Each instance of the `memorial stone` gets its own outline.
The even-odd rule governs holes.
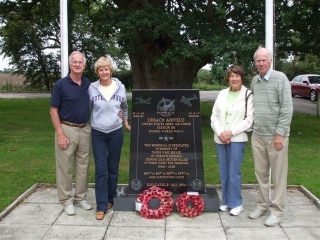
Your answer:
[[[154,185],[177,194],[189,191],[205,193],[202,140],[200,104],[199,90],[133,90],[132,95],[131,139],[130,151],[129,194],[139,194],[144,190]]]

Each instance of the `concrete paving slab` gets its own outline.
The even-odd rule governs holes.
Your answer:
[[[64,213],[62,204],[58,204],[56,188],[47,188],[35,187],[22,195],[21,199],[12,207],[8,213],[2,214],[3,218],[0,222],[0,239],[11,239],[15,240],[28,239],[36,240],[51,239],[67,240],[74,239],[142,239],[215,239],[230,240],[239,239],[254,240],[258,239],[320,240],[320,211],[315,203],[319,199],[309,199],[300,188],[288,188],[287,193],[288,198],[284,222],[275,227],[264,227],[264,222],[268,215],[255,220],[248,219],[249,212],[255,208],[258,195],[256,187],[242,189],[242,195],[244,199],[244,211],[237,217],[230,216],[228,212],[204,212],[199,216],[191,219],[181,216],[176,212],[172,212],[166,219],[156,220],[149,220],[142,217],[135,211],[109,211],[103,221],[96,221],[95,216],[95,209],[87,211],[77,207],[75,216],[68,216]],[[87,199],[95,208],[94,188],[89,188]]]
[[[258,202],[258,198],[259,194],[257,189],[255,188],[251,189],[247,189],[247,190],[242,192],[243,204],[244,205],[252,206],[254,207],[256,206]]]
[[[286,235],[281,228],[244,228],[246,229],[240,228],[232,228],[226,230],[226,235],[228,240],[289,240],[289,239]]]
[[[250,219],[248,216],[251,211],[254,210],[255,206],[248,206],[244,205],[244,209],[242,213],[238,216],[230,216],[229,211],[225,212],[220,212],[220,216],[222,224],[225,228],[268,228],[264,226],[264,221],[268,218],[269,214],[264,215],[257,219]]]
[[[243,205],[251,205],[256,206],[258,202],[258,190],[255,188],[252,188],[248,189],[244,190],[246,191],[242,191]],[[217,191],[220,201],[222,197],[222,194],[221,189],[217,189]]]
[[[313,205],[313,204],[310,200],[310,199],[305,196],[299,189],[289,189],[287,190],[286,199],[286,206],[294,206],[311,205],[309,204]]]
[[[121,226],[128,227],[126,226],[137,227],[165,227],[165,219],[146,219],[139,214],[140,213],[129,211],[115,211],[113,215],[110,225],[111,226],[115,227],[116,226]]]
[[[320,239],[320,228],[318,227],[314,228],[284,228],[283,230],[286,234],[290,240],[303,240],[316,239]]]
[[[108,226],[112,218],[112,213],[109,212],[109,213],[105,215],[104,219],[100,221],[95,219],[96,211],[94,210],[84,210],[78,207],[76,207],[76,214],[72,216],[69,216],[63,212],[61,214],[57,219],[54,225],[73,225],[80,226],[78,225],[85,226]]]
[[[202,228],[192,227],[182,227],[180,228],[167,228],[166,231],[166,240],[178,240],[176,239],[183,240],[198,240],[196,239],[203,240],[210,240],[214,239],[223,240],[227,240],[223,229],[221,228],[206,227]]]
[[[286,228],[309,228],[316,227],[320,228],[320,210],[315,205],[311,204],[308,206],[286,206],[285,210],[285,214],[283,222],[280,223],[281,227]]]
[[[39,188],[35,191],[29,196],[24,201],[24,202],[29,203],[46,203],[46,204],[50,203],[59,204],[58,200],[58,196],[57,189],[54,187],[49,188],[45,187],[47,188]],[[95,199],[94,188],[90,188],[89,187],[88,192],[86,199],[93,207],[95,210],[96,206],[96,202]]]
[[[57,194],[57,192],[56,188],[42,188],[38,189],[27,198],[23,201],[26,203],[45,203],[47,204],[51,203],[55,204],[59,204]]]
[[[169,228],[180,228],[184,227],[197,228],[222,228],[219,213],[214,213],[204,212],[199,216],[197,216],[193,218],[189,218],[182,216],[178,213],[171,213],[166,219],[166,227]]]
[[[165,234],[165,227],[138,227],[134,226],[126,227],[120,226],[122,227],[110,226],[104,239],[111,240],[128,240],[132,239],[137,240],[137,239],[142,240],[161,240],[166,239]],[[156,220],[149,220],[152,221],[158,221]]]
[[[13,240],[17,239],[30,240],[42,239],[43,237],[50,228],[52,226],[48,225],[33,225],[27,224],[29,225],[23,224],[12,224],[8,223],[10,224],[0,224],[0,239],[3,240]]]
[[[58,204],[48,204],[28,203],[22,203],[13,211],[6,217],[2,220],[0,224],[15,224],[38,225],[51,225],[57,218],[61,213],[63,209],[62,205]]]
[[[77,226],[71,225],[67,226],[55,225],[56,226],[52,226],[42,239],[43,240],[61,240],[66,239],[70,240],[77,239],[75,240],[102,239],[105,235],[106,231],[106,227],[88,226]]]

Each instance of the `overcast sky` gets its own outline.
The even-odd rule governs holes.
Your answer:
[[[8,62],[9,62],[7,58],[4,59],[2,54],[1,56],[0,54],[0,70],[4,70],[4,68],[9,68]]]

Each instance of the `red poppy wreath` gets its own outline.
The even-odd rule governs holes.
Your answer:
[[[198,216],[203,212],[204,208],[204,202],[201,196],[199,195],[190,195],[186,192],[185,192],[177,198],[176,205],[177,209],[180,213],[181,214],[186,217],[193,217]],[[193,206],[189,206],[188,203],[190,204],[190,202],[191,202]]]
[[[173,208],[174,201],[171,197],[172,193],[156,186],[154,186],[150,188],[145,190],[139,195],[138,200],[138,201],[142,202],[142,207],[140,211],[140,215],[148,219],[162,219],[169,215]],[[151,209],[149,208],[148,203],[152,198],[156,198],[160,200],[160,207],[157,209]]]

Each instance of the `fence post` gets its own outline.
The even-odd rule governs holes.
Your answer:
[[[319,117],[320,115],[320,90],[318,90],[317,93],[317,117]]]

